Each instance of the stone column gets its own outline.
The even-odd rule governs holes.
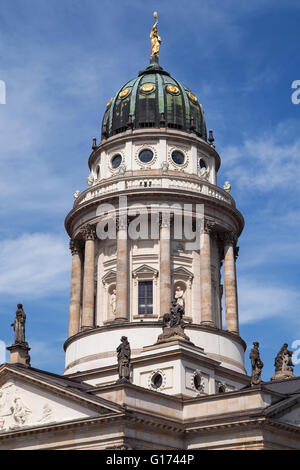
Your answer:
[[[237,237],[236,233],[232,232],[226,232],[224,235],[224,274],[225,296],[226,318],[226,329],[232,333],[239,334],[238,309],[237,293],[236,272],[235,258]]]
[[[81,261],[80,252],[79,241],[71,239],[70,244],[70,248],[72,255],[72,266],[71,289],[70,301],[69,320],[69,338],[79,332],[80,328],[80,312],[81,290]]]
[[[171,299],[171,257],[170,222],[170,218],[169,214],[162,214],[162,218],[160,222],[160,317],[162,318],[165,313],[170,313]]]
[[[90,329],[94,327],[94,300],[95,288],[94,284],[95,260],[95,230],[93,226],[88,225],[83,229],[83,233],[85,240],[84,269],[83,282],[83,297],[82,318],[82,322],[81,329]]]
[[[200,286],[201,294],[201,324],[209,326],[215,327],[215,323],[213,319],[212,304],[212,285],[211,262],[211,233],[215,224],[205,220],[201,228],[200,258],[200,264],[201,282]]]
[[[116,285],[116,310],[115,321],[129,321],[128,302],[128,242],[127,229],[128,231],[127,217],[125,214],[124,216],[120,216],[117,222],[117,262]]]

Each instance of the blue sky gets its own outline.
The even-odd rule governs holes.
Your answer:
[[[6,105],[0,105],[0,214],[0,338],[10,345],[13,337],[10,325],[18,302],[23,302],[28,318],[28,339],[32,348],[32,365],[60,373],[64,366],[63,343],[67,335],[71,258],[63,222],[73,203],[73,192],[86,189],[87,163],[93,136],[99,139],[102,115],[111,96],[148,63],[150,54],[149,35],[153,22],[153,10],[159,11],[159,30],[163,40],[159,61],[173,76],[191,88],[204,106],[208,128],[214,129],[216,148],[223,160],[218,180],[221,187],[227,179],[232,183],[232,194],[247,223],[239,242],[240,252],[238,268],[241,334],[250,347],[254,340],[260,341],[262,358],[265,364],[263,379],[268,380],[273,373],[273,360],[283,343],[300,339],[300,294],[299,285],[300,239],[300,134],[300,105],[291,103],[292,82],[300,78],[299,30],[300,2],[296,1],[254,0],[250,3],[235,0],[171,1],[148,2],[116,0],[0,0],[0,77],[7,85]],[[300,364],[294,370],[300,376]],[[249,371],[248,350],[246,363]]]

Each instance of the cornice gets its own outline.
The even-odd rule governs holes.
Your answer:
[[[161,328],[162,323],[157,321],[141,322],[118,322],[114,322],[103,326],[81,331],[75,335],[67,339],[64,344],[64,351],[71,344],[81,338],[95,334],[96,334],[100,331],[107,331],[117,329],[131,328],[142,327],[140,328],[148,327],[152,328],[154,327]],[[193,323],[186,324],[186,329],[193,329],[211,333],[217,335],[226,337],[238,343],[246,350],[247,346],[245,342],[239,335],[220,329],[202,325]]]
[[[224,212],[234,219],[238,226],[237,235],[240,236],[244,227],[244,219],[241,213],[233,206],[220,200],[207,195],[193,192],[186,189],[177,189],[176,193],[167,188],[151,188],[147,188],[147,194],[152,201],[155,196],[159,200],[161,200],[163,196],[167,196],[170,200],[175,200],[180,197],[182,203],[192,203],[199,204],[203,203],[209,207]],[[122,190],[115,192],[112,194],[104,194],[73,208],[66,217],[65,222],[65,228],[70,237],[74,235],[71,230],[71,226],[75,218],[80,219],[86,210],[91,210],[101,202],[101,203],[109,201],[110,204],[118,203],[119,196],[135,197],[138,200],[145,202],[145,191],[137,188],[132,188],[130,189]],[[89,220],[89,224],[97,223],[97,218],[95,216],[95,220]]]

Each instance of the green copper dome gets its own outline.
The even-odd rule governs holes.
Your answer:
[[[207,140],[207,133],[203,108],[191,90],[173,78],[159,65],[157,57],[152,57],[150,64],[147,68],[139,73],[138,77],[126,83],[119,91],[115,97],[111,99],[107,106],[102,125],[102,137],[107,138],[130,129],[155,128],[163,128],[165,127],[194,133],[202,139]]]

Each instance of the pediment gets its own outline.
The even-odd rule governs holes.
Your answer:
[[[185,279],[193,279],[194,276],[192,272],[191,272],[187,269],[184,267],[177,267],[177,268],[173,270],[173,277],[175,277]]]
[[[110,270],[103,276],[102,281],[104,285],[107,284],[112,284],[110,283],[116,282],[116,271],[112,270]]]
[[[153,277],[157,277],[158,275],[158,271],[154,268],[145,264],[142,265],[134,270],[133,269],[132,275],[134,278],[143,275],[149,275]]]
[[[98,398],[88,394],[80,389],[76,390],[76,384],[72,387],[71,381],[59,376],[57,380],[47,380],[47,373],[44,373],[46,378],[44,380],[42,370],[37,374],[31,373],[30,369],[16,367],[15,370],[9,365],[3,365],[0,369],[0,434],[13,431],[59,423],[70,422],[99,416],[110,413],[118,412],[118,409],[113,409],[114,406],[110,407],[106,407],[104,403],[99,402]]]

